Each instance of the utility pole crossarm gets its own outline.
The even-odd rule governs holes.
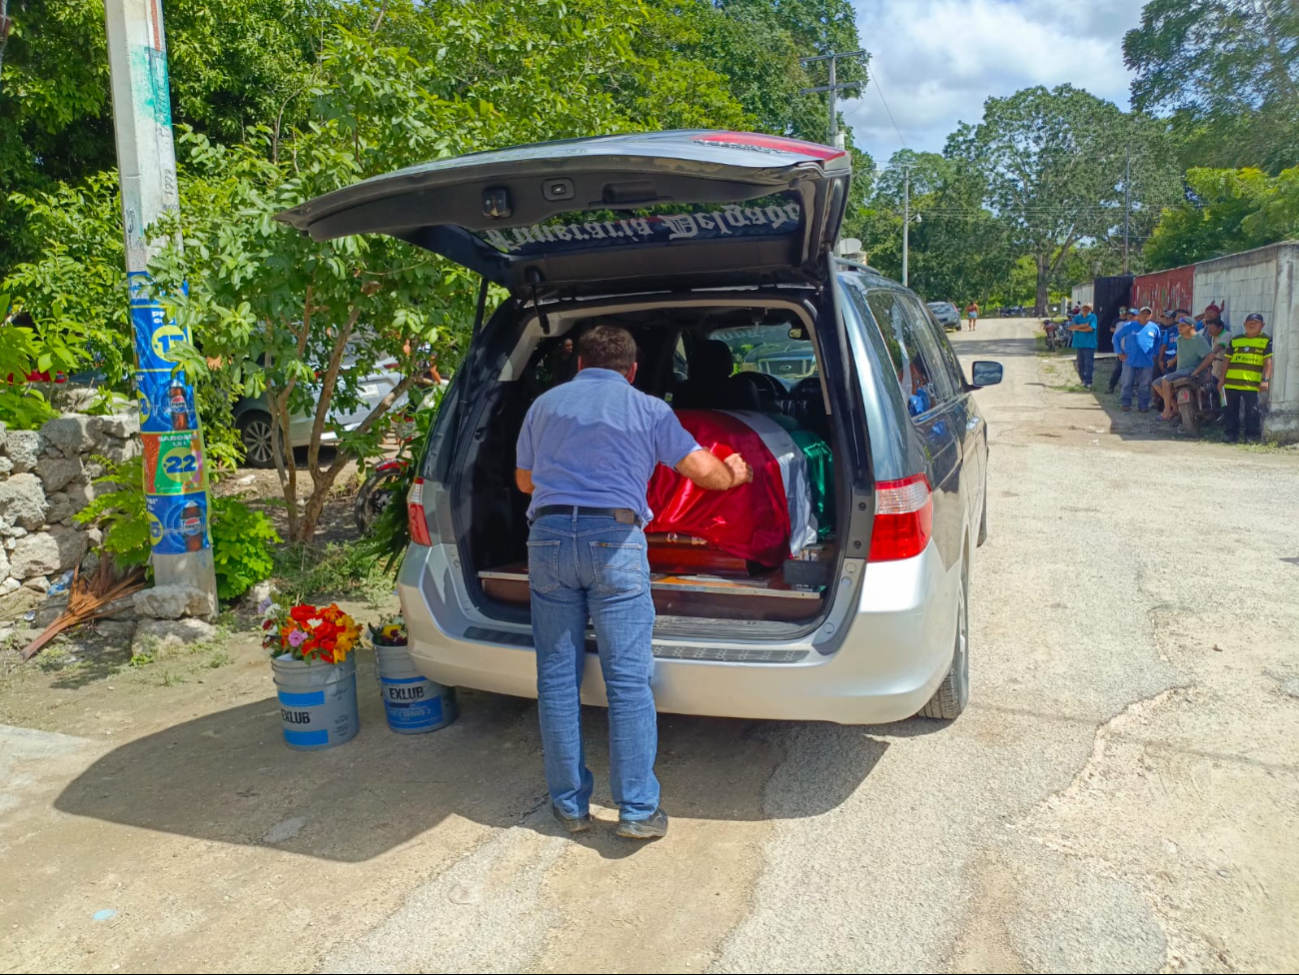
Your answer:
[[[836,74],[836,64],[839,59],[863,59],[868,55],[864,49],[850,52],[832,52],[827,54],[800,58],[800,64],[805,67],[815,63],[826,62],[828,67],[828,84],[800,89],[800,94],[828,93],[829,123],[829,144],[842,148],[841,138],[838,134],[837,120],[836,95],[838,91],[859,88],[861,83],[837,83]]]

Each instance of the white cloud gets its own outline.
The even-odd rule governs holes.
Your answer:
[[[870,71],[873,81],[862,99],[841,103],[845,118],[854,129],[854,140],[882,165],[903,143],[916,150],[941,151],[948,135],[960,121],[978,123],[987,96],[1006,96],[1024,87],[1070,83],[1127,108],[1130,77],[1122,62],[1122,38],[1126,30],[1138,24],[1143,0],[855,0],[861,44],[871,53]],[[892,122],[881,99],[881,91],[892,113]]]

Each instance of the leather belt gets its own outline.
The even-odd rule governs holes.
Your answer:
[[[538,508],[535,513],[534,520],[546,516],[553,515],[611,517],[621,524],[633,525],[638,528],[643,527],[642,519],[632,509],[624,508],[614,508],[562,505],[546,505]]]

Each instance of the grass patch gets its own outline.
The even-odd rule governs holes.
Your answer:
[[[320,596],[358,598],[376,605],[393,591],[394,577],[383,570],[380,560],[362,549],[360,544],[354,543],[332,543],[323,549],[310,546],[283,547],[276,555],[275,588],[291,603],[304,602]]]
[[[234,656],[223,650],[216,650],[209,658],[206,665],[209,669],[218,669],[234,662]]]

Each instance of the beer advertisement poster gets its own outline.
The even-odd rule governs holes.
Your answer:
[[[206,484],[201,437],[196,431],[146,435],[142,437],[146,486],[146,495],[181,495],[204,492]]]
[[[154,553],[165,555],[177,555],[189,552],[196,552],[209,547],[208,516],[205,494],[192,495],[146,495],[146,504],[150,535]]]

